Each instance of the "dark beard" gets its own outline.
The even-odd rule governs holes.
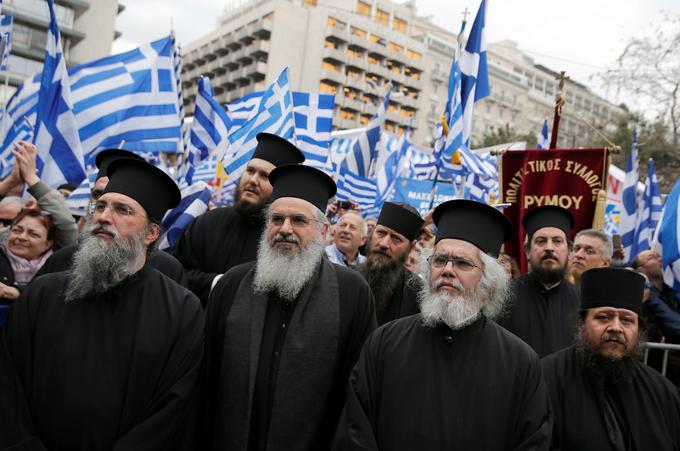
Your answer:
[[[602,386],[606,383],[617,384],[628,381],[632,378],[635,366],[638,365],[642,354],[644,339],[644,333],[639,334],[636,345],[626,352],[622,358],[612,358],[603,356],[599,353],[598,349],[585,338],[585,332],[582,325],[575,339],[576,355],[584,369],[589,373],[597,385]]]
[[[396,261],[385,255],[372,250],[370,251],[366,262],[358,266],[357,270],[364,276],[372,290],[376,303],[376,312],[378,316],[389,306],[390,300],[398,283],[401,279],[402,269],[407,253]]]
[[[255,205],[248,202],[241,202],[241,195],[240,180],[235,189],[234,193],[233,206],[235,210],[245,218],[261,219],[263,215],[264,205]]]
[[[541,283],[550,284],[554,284],[562,280],[566,273],[566,267],[552,268],[545,268],[538,266],[532,266],[531,272]]]

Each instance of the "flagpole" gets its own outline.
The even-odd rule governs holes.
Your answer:
[[[8,97],[8,83],[9,75],[8,77],[9,68],[9,64],[7,61],[6,67],[4,71],[4,89],[3,93],[4,97],[3,111],[1,127],[2,133],[2,142],[4,142],[6,135],[6,129]],[[8,36],[6,32],[1,39],[4,41],[4,45],[2,48],[2,56],[0,56],[0,60],[4,54],[4,48],[7,44]]]
[[[554,149],[557,147],[557,143],[560,119],[561,117],[562,108],[566,102],[564,95],[564,82],[569,79],[565,71],[561,71],[560,75],[554,78],[555,80],[559,80],[558,91],[555,98],[556,103],[554,111],[554,115],[551,139],[549,149]]]

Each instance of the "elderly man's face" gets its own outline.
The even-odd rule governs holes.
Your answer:
[[[567,261],[569,251],[567,238],[565,234],[561,229],[553,227],[543,227],[535,232],[532,236],[528,254],[528,258],[533,268],[552,269],[565,268]]]
[[[110,192],[104,194],[96,201],[91,221],[94,227],[93,234],[101,239],[108,240],[112,240],[116,239],[118,235],[127,238],[137,235],[147,227],[148,217],[145,210],[137,201],[130,197],[119,193]],[[158,238],[160,231],[158,227],[152,227],[144,238],[144,243],[147,247]]]
[[[285,197],[276,200],[272,203],[267,221],[266,233],[267,239],[271,247],[282,255],[289,255],[299,252],[301,248],[322,238],[325,234],[327,225],[323,225],[321,233],[318,228],[318,221],[314,214],[314,206],[310,203],[299,198]]]
[[[364,221],[358,213],[350,211],[341,216],[335,227],[334,241],[338,249],[345,254],[351,256],[356,255],[358,249],[364,242],[366,238],[364,234]]]
[[[609,307],[601,307],[588,310],[584,323],[586,343],[591,349],[595,350],[603,357],[614,359],[620,359],[631,354],[637,345],[639,329],[638,316],[635,312],[626,309]]]
[[[432,255],[429,259],[430,269],[431,267],[429,283],[437,292],[449,292],[451,296],[458,296],[463,294],[461,288],[470,294],[474,291],[482,276],[483,264],[479,256],[479,249],[469,242],[456,239],[442,239],[437,244]],[[437,267],[438,258],[442,261],[444,255],[451,260],[455,258],[456,263],[449,261],[441,267]]]
[[[643,273],[649,277],[660,276],[663,274],[662,263],[662,258],[657,252],[650,250],[646,250],[639,253],[637,259],[639,263],[638,270]]]
[[[263,205],[268,201],[271,196],[273,189],[269,181],[269,174],[275,167],[273,164],[265,160],[257,158],[253,158],[248,163],[245,171],[239,180],[238,189],[238,198],[236,202],[238,206],[247,206],[258,207]]]
[[[588,269],[592,268],[609,266],[610,262],[603,259],[604,243],[600,238],[586,235],[581,235],[576,238],[574,242],[573,248],[569,255],[570,270],[572,274],[580,275]]]
[[[403,235],[379,223],[375,228],[369,242],[369,247],[367,251],[369,260],[374,261],[378,261],[385,265],[390,262],[394,262],[401,265],[404,262],[411,247],[411,242]]]

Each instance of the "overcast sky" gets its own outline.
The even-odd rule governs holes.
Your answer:
[[[664,14],[680,14],[680,0],[489,0],[487,8],[487,42],[511,39],[518,42],[520,49],[533,57],[535,61],[557,71],[564,70],[574,79],[594,88],[593,75],[611,66],[630,38],[651,33]],[[120,0],[126,10],[118,16],[116,28],[123,34],[113,45],[113,52],[126,50],[168,34],[172,23],[179,42],[185,45],[214,29],[218,17],[229,0]],[[458,31],[464,8],[473,12],[468,17],[470,27],[480,0],[415,0],[419,15],[431,15],[436,24],[454,31]],[[597,90],[613,101],[626,100],[616,98],[615,93]],[[335,3],[331,0],[325,0],[325,3]],[[339,5],[345,2],[336,0]]]

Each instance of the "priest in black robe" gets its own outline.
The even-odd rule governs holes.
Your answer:
[[[409,254],[415,244],[417,236],[424,221],[416,210],[408,204],[385,202],[373,231],[366,245],[367,257],[366,262],[358,266],[357,270],[366,278],[372,290],[376,304],[376,316],[378,325],[419,312],[417,294],[422,285],[421,279],[415,274],[407,269],[404,265]]]
[[[263,208],[269,202],[272,190],[268,175],[274,168],[282,165],[303,163],[305,157],[299,149],[283,138],[267,133],[259,133],[257,137],[258,143],[254,153],[236,187],[233,206],[213,209],[194,219],[183,233],[174,250],[174,254],[187,270],[190,288],[206,305],[210,291],[218,277],[236,265],[256,260],[258,243],[264,227]]]
[[[109,183],[97,203],[70,272],[53,273],[36,278],[10,310],[0,343],[0,449],[91,451],[119,449],[179,449],[185,438],[185,426],[198,392],[197,385],[203,351],[203,312],[199,301],[193,294],[146,264],[147,249],[160,235],[160,222],[165,212],[179,203],[180,193],[174,182],[158,168],[139,160],[120,158],[108,167]]]
[[[554,206],[542,206],[528,211],[524,216],[522,221],[528,237],[525,249],[531,272],[514,280],[506,315],[499,321],[501,325],[527,343],[542,357],[570,346],[573,342],[579,304],[578,289],[565,279],[568,260],[570,231],[574,223],[574,217],[569,210]]]
[[[207,309],[205,377],[204,437],[208,440],[196,449],[216,450],[321,451],[329,448],[345,398],[347,378],[365,339],[375,328],[374,302],[369,286],[356,271],[330,263],[324,256],[325,235],[329,226],[324,213],[328,199],[336,192],[335,183],[323,172],[304,165],[288,165],[274,169],[269,177],[273,186],[272,202],[267,214],[267,226],[260,240],[257,261],[234,267],[221,278],[211,293]]]
[[[640,451],[644,450],[667,451],[680,449],[680,398],[677,387],[654,370],[640,362],[644,332],[641,314],[645,280],[641,275],[624,269],[596,268],[583,273],[581,285],[581,309],[579,313],[579,326],[575,345],[544,358],[541,363],[549,390],[554,413],[554,428],[552,447],[557,450]]]
[[[505,270],[491,254],[497,254],[502,244],[511,234],[512,226],[502,214],[490,206],[472,201],[454,200],[439,205],[432,216],[437,227],[436,243],[426,273],[426,285],[420,292],[421,313],[387,323],[375,331],[365,344],[358,362],[351,374],[346,404],[338,429],[334,448],[338,450],[422,451],[459,450],[548,450],[552,420],[547,390],[536,354],[530,347],[495,323],[493,319],[503,308],[508,282]]]

